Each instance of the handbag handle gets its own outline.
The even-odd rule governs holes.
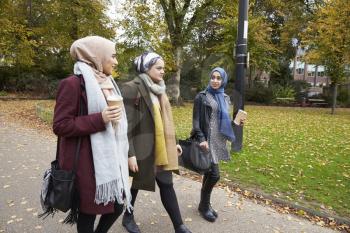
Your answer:
[[[81,142],[81,138],[83,137],[79,137],[77,142],[77,146],[75,154],[75,158],[72,172],[75,174],[76,170],[76,167],[78,162],[80,150]],[[81,96],[79,102],[79,112],[78,116],[82,116],[83,114],[83,108],[82,103],[83,101],[83,97],[80,95]],[[58,137],[56,151],[56,160],[58,159],[59,151],[60,140],[61,138],[59,135]],[[81,87],[82,92],[84,88],[82,84]],[[77,77],[79,78],[78,75]]]

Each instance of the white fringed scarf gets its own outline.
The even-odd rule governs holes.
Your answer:
[[[99,132],[90,135],[96,183],[95,203],[107,205],[108,203],[117,201],[119,204],[123,204],[128,210],[132,209],[131,202],[131,197],[129,185],[128,154],[129,145],[127,135],[127,122],[125,110],[123,105],[122,110],[122,117],[116,128],[113,128],[111,123],[106,124],[106,130]],[[70,48],[70,53],[72,57],[76,62],[74,66],[74,74],[78,75],[82,74],[85,82],[88,110],[88,114],[100,113],[108,106],[103,92],[108,91],[101,87],[106,81],[112,83],[114,87],[109,88],[110,94],[121,95],[119,89],[111,76],[105,74],[103,68],[115,54],[115,43],[105,38],[97,36],[88,36],[75,41]]]
[[[103,203],[105,206],[110,202],[116,201],[120,204],[124,204],[128,209],[132,206],[130,205],[131,197],[128,182],[129,173],[128,170],[128,153],[129,147],[127,135],[127,122],[125,110],[123,105],[122,113],[122,117],[114,130],[111,123],[107,123],[105,131],[98,132],[90,135],[93,158],[95,174],[96,184],[95,202],[99,204]],[[88,106],[88,114],[98,113],[103,111],[107,106],[105,98],[90,66],[82,62],[76,62],[74,66],[74,74],[79,75],[80,73],[84,77]],[[111,80],[116,88],[114,90],[116,95],[121,95],[119,90],[113,79]]]

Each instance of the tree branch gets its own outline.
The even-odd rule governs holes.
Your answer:
[[[213,2],[213,0],[206,0],[201,6],[196,9],[193,15],[188,24],[186,29],[182,30],[184,31],[184,35],[188,35],[193,28],[195,24],[197,21],[199,14],[201,14],[204,10],[206,7],[210,6]]]
[[[165,17],[165,18],[168,28],[171,38],[175,33],[175,29],[173,20],[172,15],[169,8],[171,8],[167,5],[167,1],[165,0],[160,0],[160,3],[163,9],[163,10]]]

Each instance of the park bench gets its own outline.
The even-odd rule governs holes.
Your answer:
[[[295,102],[295,98],[283,98],[277,97],[275,100],[276,103],[279,104],[294,104]]]
[[[323,99],[308,99],[308,101],[310,105],[310,106],[321,107],[325,107],[329,104]]]

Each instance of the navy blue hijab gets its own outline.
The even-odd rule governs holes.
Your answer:
[[[214,96],[216,101],[218,105],[218,109],[219,129],[220,133],[221,133],[228,138],[231,142],[235,140],[233,129],[231,124],[231,120],[229,115],[227,105],[225,101],[224,94],[224,89],[227,84],[228,80],[228,78],[227,74],[223,68],[217,67],[212,70],[210,74],[210,78],[211,79],[213,73],[215,72],[219,72],[222,79],[222,81],[221,85],[219,89],[213,89],[210,84],[210,80],[209,81],[209,84],[206,90]]]

